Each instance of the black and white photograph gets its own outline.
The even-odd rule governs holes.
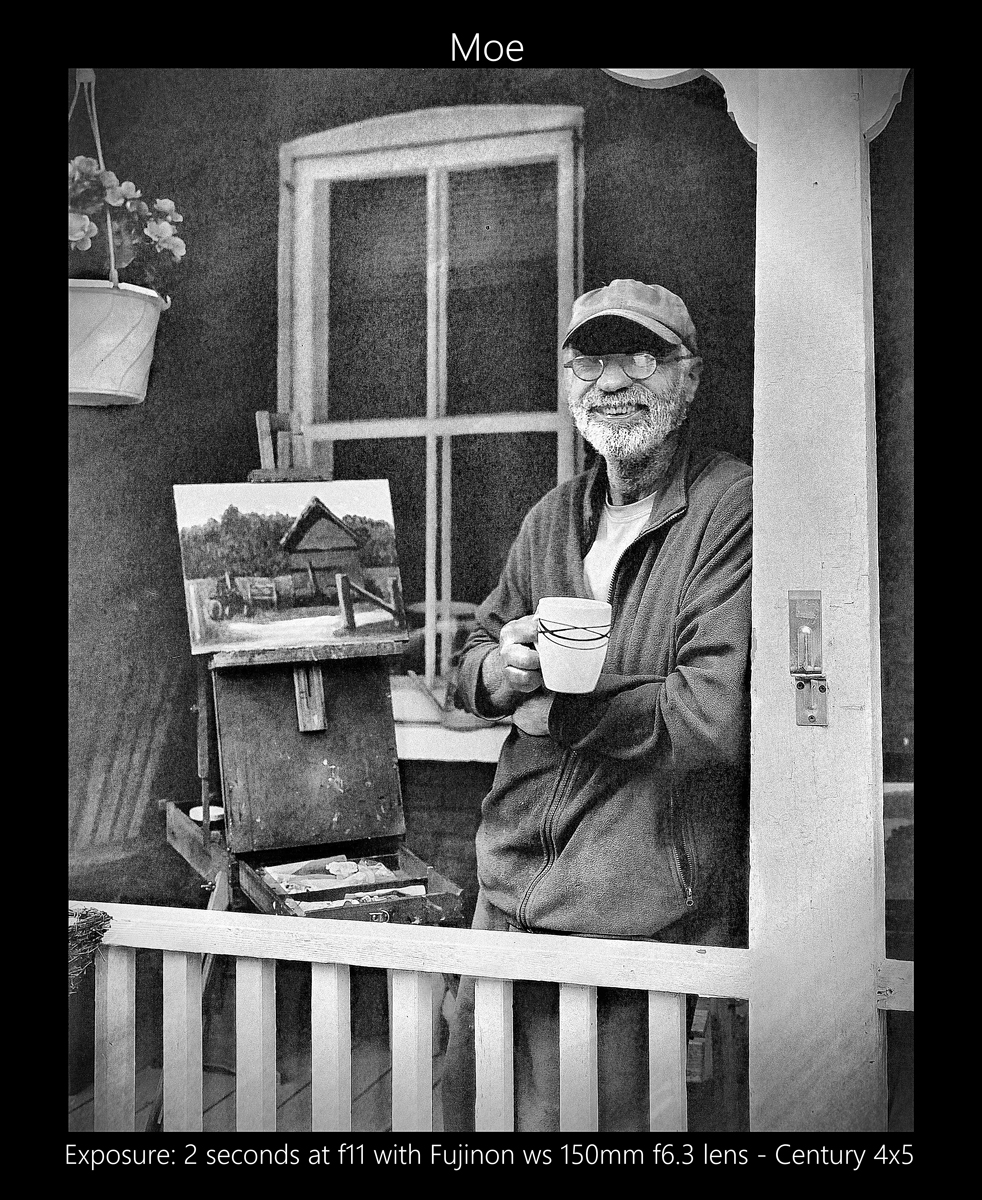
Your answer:
[[[545,68],[541,41],[453,25],[418,44],[422,68],[69,68],[69,1158],[98,1145],[107,1165],[201,1164],[223,1137],[234,1165],[341,1166],[371,1182],[377,1169],[481,1170],[652,1167],[800,1167],[870,1171],[914,1162],[913,207],[915,71],[911,68]]]

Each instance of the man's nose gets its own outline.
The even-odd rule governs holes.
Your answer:
[[[604,361],[604,369],[600,377],[597,381],[597,387],[606,392],[613,392],[631,385],[633,381],[628,377],[620,361]]]

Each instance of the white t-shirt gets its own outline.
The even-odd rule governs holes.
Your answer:
[[[584,578],[593,599],[607,600],[613,574],[620,557],[638,535],[650,517],[656,492],[631,504],[615,506],[608,501],[601,516],[596,538],[584,559]]]

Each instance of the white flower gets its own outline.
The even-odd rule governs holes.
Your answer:
[[[163,268],[180,263],[186,254],[186,243],[176,233],[184,219],[171,198],[156,198],[152,207],[132,180],[121,181],[115,172],[102,167],[96,159],[79,154],[69,162],[69,249],[85,251],[92,247],[92,240],[101,229],[105,232],[107,218],[111,221],[111,235],[117,269],[132,267],[135,279],[144,271],[149,279],[157,279],[156,267]],[[150,246],[160,255],[166,253],[167,257],[154,263]]]
[[[164,250],[168,251],[173,255],[176,262],[179,262],[186,252],[186,246],[184,241],[179,237],[171,235],[172,236],[163,237],[156,242],[156,248],[159,252]]]
[[[108,185],[106,191],[106,200],[110,205],[117,206],[121,205],[125,202],[133,201],[140,197],[142,193],[136,189],[135,184],[129,181],[119,184],[117,179],[116,185]]]
[[[166,221],[151,220],[145,228],[146,235],[156,242],[163,238],[167,238],[173,236],[175,232],[173,225]]]
[[[98,231],[97,227],[86,214],[77,213],[69,211],[68,237],[71,248],[84,251],[90,248],[92,237],[96,236]]]
[[[183,221],[183,216],[176,212],[176,207],[174,202],[169,199],[157,199],[154,203],[154,207],[157,213],[161,214],[169,223],[179,223]]]
[[[99,173],[99,165],[96,160],[86,156],[77,156],[69,164],[69,181],[79,181],[83,179],[95,179]]]

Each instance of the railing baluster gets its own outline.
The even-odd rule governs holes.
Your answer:
[[[202,955],[177,951],[163,951],[163,1092],[162,1131],[202,1131]]]
[[[179,1106],[183,1071],[188,1130],[196,1117],[191,1046],[197,1041],[197,1031],[179,1032],[182,1010],[192,1022],[196,1007],[191,964],[197,955],[227,955],[236,959],[237,1090],[236,1113],[239,1130],[276,1130],[275,962],[280,959],[312,963],[312,1106],[318,1130],[350,1129],[350,1007],[347,964],[388,970],[394,982],[392,1003],[393,1129],[428,1131],[432,1126],[432,977],[444,971],[482,979],[475,997],[480,1083],[479,1116],[482,1129],[507,1131],[511,1124],[507,998],[514,979],[550,980],[560,985],[561,1128],[592,1131],[598,1122],[596,986],[649,989],[651,1130],[673,1132],[685,1130],[685,992],[748,997],[751,961],[748,951],[655,943],[597,942],[589,955],[570,938],[546,935],[524,940],[486,931],[362,925],[358,922],[287,921],[258,914],[112,904],[98,905],[113,919],[96,959],[96,1050],[93,1118],[96,1131],[133,1131],[135,1116],[135,968],[137,947],[168,953],[165,1011],[168,1074]],[[171,1104],[166,1127],[176,1129],[178,1120]]]
[[[561,984],[559,997],[560,1085],[560,1130],[565,1131],[596,1131],[598,1126],[597,1071],[597,990],[595,986]]]
[[[135,1127],[135,999],[136,950],[128,947],[110,946],[99,949],[96,959],[95,1041],[93,1127],[96,1132],[132,1132]]]
[[[236,1129],[240,1132],[275,1132],[277,1111],[275,1044],[276,1025],[275,1014],[275,959],[237,958],[236,963]]]
[[[351,1127],[351,1048],[350,969],[347,965],[311,963],[311,1077],[312,1131],[349,1131]]]
[[[514,1129],[513,1056],[513,986],[511,980],[476,978],[475,993],[476,1131],[510,1131]]]
[[[685,1131],[687,1127],[686,1094],[686,998],[684,994],[678,994],[649,991],[648,1000],[650,1124],[650,1132],[670,1132]]]
[[[390,1015],[392,1070],[392,1131],[430,1131],[432,1127],[432,976],[423,972],[395,970],[392,974],[392,999]]]

